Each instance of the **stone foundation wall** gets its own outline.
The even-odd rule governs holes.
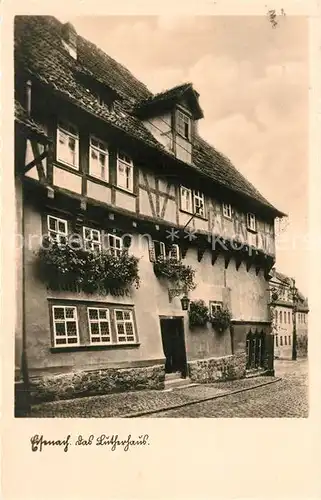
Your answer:
[[[128,368],[121,369],[115,368],[111,368],[89,371],[80,371],[55,375],[43,376],[31,379],[30,384],[31,400],[32,404],[41,402],[104,394],[118,392],[148,389],[164,389],[164,384],[165,374],[164,365],[153,365],[155,366]]]
[[[192,361],[188,362],[190,379],[194,382],[203,383],[210,383],[219,381],[239,379],[245,377],[246,365],[246,353],[238,353],[238,354],[216,358],[212,358]]]

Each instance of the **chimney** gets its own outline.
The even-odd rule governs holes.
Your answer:
[[[29,79],[26,83],[26,107],[27,115],[30,116],[31,114],[31,95],[32,83]]]
[[[62,27],[61,35],[62,37],[62,42],[65,48],[71,56],[75,59],[77,59],[77,33],[75,29],[71,23],[67,22]]]

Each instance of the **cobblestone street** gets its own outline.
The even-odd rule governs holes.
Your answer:
[[[41,404],[33,407],[30,417],[80,418],[85,417],[129,417],[133,416],[154,417],[308,417],[307,386],[307,370],[308,364],[306,360],[298,360],[297,362],[285,361],[275,361],[276,377],[263,376],[252,378],[212,384],[196,385],[168,391],[140,391],[87,397],[76,399]]]
[[[307,360],[289,361],[281,361],[275,360],[275,375],[283,379],[277,383],[268,385],[251,390],[227,396],[223,398],[197,403],[193,405],[175,410],[171,410],[157,414],[150,414],[149,417],[168,417],[172,418],[177,417],[215,417],[228,418],[233,417],[242,418],[251,417],[255,418],[292,417],[308,417],[308,364]]]

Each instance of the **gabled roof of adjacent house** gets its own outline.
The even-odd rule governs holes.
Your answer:
[[[292,286],[293,282],[293,278],[291,278],[284,274],[276,270],[274,270],[274,275],[271,281],[273,282],[273,278],[280,281],[286,286]],[[308,308],[308,300],[298,289],[297,293],[299,302],[299,307],[304,308],[301,310],[304,310]]]
[[[149,146],[157,149],[165,155],[173,156],[154,137],[134,112],[143,104],[178,98],[187,92],[194,92],[196,100],[199,96],[190,83],[178,86],[158,94],[152,94],[146,86],[132,75],[127,69],[89,41],[77,35],[77,60],[73,59],[64,48],[61,39],[62,23],[52,16],[15,16],[15,59],[16,67],[24,70],[33,78],[43,83],[55,93],[57,93],[76,105]],[[250,182],[239,172],[227,158],[196,133],[193,149],[192,163],[189,167],[212,181],[255,202],[266,209],[274,216],[281,216],[285,215],[268,202]],[[97,96],[86,87],[79,77],[80,74],[87,74],[115,92],[119,97],[115,102],[113,109],[109,109],[98,101]]]

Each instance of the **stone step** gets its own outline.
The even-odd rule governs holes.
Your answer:
[[[165,378],[165,390],[167,390],[175,388],[185,387],[191,385],[195,385],[191,382],[190,378],[185,378],[185,379],[178,376],[174,377],[176,378],[171,377],[170,379],[167,379],[167,375]]]

